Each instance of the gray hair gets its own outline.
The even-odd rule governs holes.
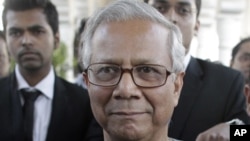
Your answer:
[[[82,36],[82,42],[80,56],[83,64],[83,68],[86,69],[90,64],[90,60],[92,55],[91,42],[94,34],[98,26],[103,23],[114,22],[127,21],[137,19],[157,23],[169,29],[169,39],[168,37],[169,42],[170,52],[170,56],[172,60],[172,69],[171,71],[176,73],[184,71],[184,63],[185,49],[182,44],[182,38],[181,34],[179,30],[173,23],[169,21],[161,14],[157,10],[146,3],[135,0],[118,0],[113,3],[102,9],[96,12],[92,18],[91,16],[87,23],[86,28]]]

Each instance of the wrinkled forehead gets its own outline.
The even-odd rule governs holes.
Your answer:
[[[104,23],[98,26],[94,34],[92,41],[92,63],[99,63],[105,61],[110,63],[114,63],[111,61],[118,61],[115,63],[120,63],[127,62],[138,65],[138,62],[156,63],[170,62],[169,51],[169,30],[159,24],[152,22],[140,20],[128,20],[130,21],[112,22]],[[164,63],[160,65],[165,65]]]

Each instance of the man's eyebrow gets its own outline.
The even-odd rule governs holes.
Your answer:
[[[188,6],[191,7],[191,3],[187,1],[180,1],[179,0],[178,5],[184,6]]]
[[[34,25],[29,27],[28,26],[28,30],[40,29],[44,29],[44,27],[40,25]]]
[[[156,0],[156,2],[164,3],[168,3],[168,1],[166,0]]]
[[[23,30],[21,28],[17,27],[11,27],[7,30],[11,31],[14,30]]]
[[[29,30],[40,29],[44,29],[44,27],[40,25],[34,25],[26,28]],[[23,28],[19,27],[11,27],[7,30],[11,31],[16,30],[20,31],[25,30]]]
[[[245,56],[250,56],[250,53],[246,52],[242,54]]]
[[[186,6],[191,7],[191,3],[188,1],[179,1],[178,0],[177,5],[182,6]],[[156,0],[156,2],[164,4],[169,4],[169,1],[167,0]]]

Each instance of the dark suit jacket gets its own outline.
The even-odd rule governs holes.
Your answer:
[[[46,141],[83,141],[87,140],[98,141],[102,141],[102,129],[93,121],[93,117],[90,106],[90,103],[87,91],[58,77],[56,77],[55,81],[54,98],[52,104],[52,110],[50,122],[48,130],[47,135]],[[16,83],[16,79],[14,73],[7,77],[0,80],[0,141],[22,141],[23,136],[22,129],[22,114],[21,107],[20,96],[17,91]],[[90,127],[90,124],[96,125]]]
[[[191,57],[191,60],[186,71],[184,79],[184,84],[178,104],[174,111],[169,130],[169,136],[174,138],[181,139],[185,141],[194,141],[198,134],[206,130],[219,123],[228,121],[234,118],[239,118],[245,122],[249,124],[249,118],[245,110],[246,104],[245,98],[243,92],[244,81],[242,75],[238,72],[229,68],[216,64]]]

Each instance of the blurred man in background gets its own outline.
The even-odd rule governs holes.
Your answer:
[[[99,132],[102,139],[102,130],[99,128],[100,133],[95,127],[91,126],[94,120],[90,106],[89,97],[87,91],[76,85],[72,84],[57,76],[52,65],[52,58],[54,50],[59,47],[60,40],[59,31],[59,17],[55,5],[48,0],[6,0],[3,13],[3,24],[7,45],[13,58],[15,59],[16,65],[13,73],[7,77],[0,79],[0,140],[3,141],[103,141],[96,138]]]
[[[169,130],[169,135],[175,138],[187,141],[195,141],[193,140],[204,141],[216,139],[221,141],[225,140],[229,140],[229,123],[239,124],[243,123],[249,124],[250,120],[245,110],[246,106],[245,99],[243,91],[244,83],[242,75],[238,72],[227,67],[196,58],[192,57],[190,53],[191,42],[193,38],[198,32],[200,24],[199,17],[201,6],[201,0],[143,0],[154,7],[168,19],[180,28],[183,38],[183,44],[186,49],[186,54],[184,62],[186,68],[183,87],[178,105],[174,111]]]
[[[232,56],[230,64],[230,67],[239,71],[243,74],[245,81],[245,85],[244,92],[246,97],[247,109],[248,115],[250,116],[250,80],[250,38],[248,37],[243,39],[233,48],[231,57]]]

